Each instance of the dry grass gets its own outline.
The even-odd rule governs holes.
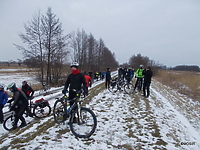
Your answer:
[[[195,72],[177,71],[163,70],[159,70],[156,77],[155,78],[160,82],[165,85],[169,86],[174,89],[177,89],[179,93],[184,94],[188,96],[194,100],[196,101],[200,101],[200,74],[199,72]]]

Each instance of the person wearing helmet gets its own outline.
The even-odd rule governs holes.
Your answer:
[[[142,84],[144,75],[142,74],[144,69],[144,65],[140,65],[140,68],[136,70],[138,71],[135,72],[135,77],[137,78],[134,88],[134,92],[135,90],[138,85],[138,84],[140,80]],[[139,91],[141,91],[142,87],[143,86],[139,86]]]
[[[4,90],[5,85],[4,84],[0,84],[0,124],[2,124],[4,120],[3,109],[3,108],[6,103],[8,99],[8,93],[5,91]]]
[[[27,81],[23,81],[22,84],[22,91],[27,95],[25,96],[29,99],[27,100],[31,100],[33,98],[34,92],[34,91],[30,85],[28,85]],[[29,108],[28,106],[26,109],[26,111],[28,115],[26,116],[30,115],[28,116],[33,117],[33,114],[32,114],[30,109]]]
[[[28,85],[27,81],[23,81],[22,84],[22,90],[26,95],[28,99],[33,97],[34,93],[34,91],[30,85]]]
[[[20,119],[22,123],[21,124],[19,127],[23,127],[27,125],[24,116],[23,118],[23,114],[25,110],[28,106],[28,100],[25,94],[21,89],[17,88],[15,83],[14,82],[10,84],[9,84],[7,88],[8,89],[12,92],[13,92],[13,97],[7,102],[9,103],[13,102],[10,109],[14,111],[15,111],[15,117],[14,124],[12,130],[16,129],[17,128],[17,124],[19,120]]]
[[[143,72],[144,77],[143,90],[143,96],[147,98],[149,97],[150,93],[150,87],[152,75],[153,74],[151,70],[151,68],[149,65]]]
[[[67,92],[69,87],[69,100],[70,100],[76,97],[76,93],[77,91],[81,91],[82,86],[84,91],[84,88],[85,90],[86,84],[85,79],[83,74],[81,73],[79,69],[78,70],[79,64],[77,62],[73,62],[70,67],[71,69],[71,74],[68,76],[64,86],[64,89],[62,91],[63,94],[66,94],[66,90]],[[73,103],[71,100],[70,105],[73,105]]]

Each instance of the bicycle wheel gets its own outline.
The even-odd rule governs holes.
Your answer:
[[[140,92],[142,88],[142,83],[141,79],[138,83],[138,91]]]
[[[49,116],[51,112],[51,107],[49,106],[42,107],[41,105],[35,105],[33,109],[33,115],[37,118],[43,118]]]
[[[109,87],[108,88],[109,91],[114,93],[117,92],[118,88],[118,86],[116,82],[115,83],[111,83]]]
[[[64,103],[63,100],[58,99],[55,103],[54,106],[53,110],[54,120],[56,123],[61,123],[65,121],[64,117],[65,113],[65,111],[63,103]]]
[[[69,123],[70,129],[75,136],[81,138],[89,138],[95,131],[97,124],[97,120],[95,115],[93,111],[87,108],[83,107],[81,109],[82,122],[83,121],[82,123],[76,122],[78,123],[72,122]],[[73,117],[72,120],[74,119]]]
[[[45,91],[43,87],[39,90],[39,95],[45,94],[44,93]]]
[[[134,92],[133,88],[134,90],[134,88],[133,84],[129,83],[128,83],[124,85],[124,90],[126,94],[130,94]]]
[[[11,116],[7,117],[3,123],[4,130],[5,128],[7,131],[11,131],[13,127],[14,123],[14,118],[15,118],[12,114]],[[17,125],[18,127],[21,123],[21,120],[19,120]]]

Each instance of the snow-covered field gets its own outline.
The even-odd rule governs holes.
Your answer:
[[[78,150],[109,150],[121,149],[126,150],[138,150],[142,149],[147,150],[156,149],[179,150],[185,149],[186,150],[200,150],[200,104],[189,99],[185,96],[180,94],[173,90],[160,84],[157,81],[153,80],[151,88],[151,95],[148,99],[142,97],[141,93],[136,93],[133,95],[128,95],[121,92],[113,94],[104,88],[103,81],[96,82],[90,90],[90,94],[99,91],[96,96],[92,97],[89,103],[85,103],[86,107],[91,108],[96,114],[98,122],[96,132],[88,139],[84,139],[76,138],[70,131],[68,125],[59,125],[54,123],[54,120],[52,115],[46,118],[38,120],[28,117],[26,118],[27,122],[32,122],[28,126],[16,131],[8,132],[0,125],[1,142],[0,149],[21,149],[30,150],[34,149],[49,150],[73,149]],[[7,81],[12,81],[21,83],[17,77],[7,76],[0,74],[0,82],[6,84]],[[61,90],[56,93],[46,96],[42,96],[46,99],[49,99],[50,105],[53,106],[56,97],[61,97]],[[29,80],[35,82],[33,78]],[[27,77],[23,78],[27,80]]]

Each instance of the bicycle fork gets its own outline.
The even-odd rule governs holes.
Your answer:
[[[78,123],[79,125],[84,123],[83,120],[83,118],[81,112],[81,104],[80,103],[82,102],[78,102],[77,104],[78,108],[77,113],[78,119]]]

